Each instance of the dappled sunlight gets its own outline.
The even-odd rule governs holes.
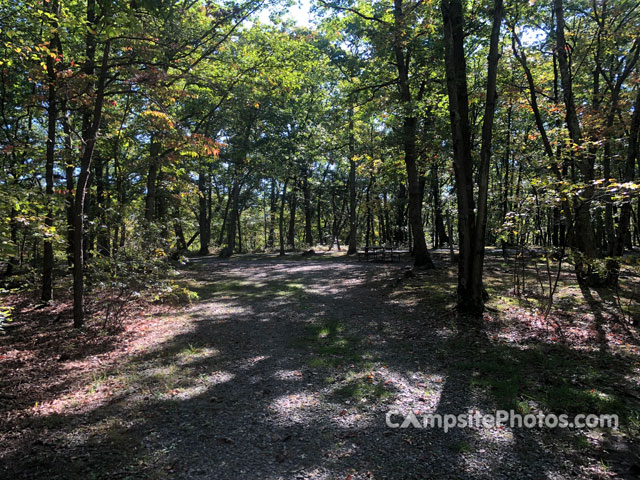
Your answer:
[[[319,405],[321,400],[320,395],[316,392],[303,391],[295,393],[282,395],[270,403],[267,408],[274,418],[273,419],[278,425],[301,424],[309,424],[315,422],[322,421],[323,417],[319,417],[316,409]]]
[[[299,370],[291,370],[281,369],[274,372],[273,377],[278,380],[289,381],[301,381],[303,377],[303,373]]]
[[[446,380],[440,375],[436,374],[414,373],[410,375],[406,375],[394,372],[388,372],[389,380],[396,392],[395,398],[389,409],[397,408],[405,410],[408,408],[412,411],[422,413],[433,413],[437,411],[440,401]],[[404,411],[400,413],[409,413]]]
[[[241,371],[245,370],[249,370],[253,368],[260,362],[262,362],[269,358],[269,356],[259,355],[254,357],[248,358],[241,361],[235,365],[235,368]]]
[[[204,359],[211,358],[219,356],[220,352],[218,349],[209,347],[202,347],[190,345],[178,354],[175,361],[178,366],[187,366],[193,363],[202,361]]]
[[[178,315],[150,315],[122,348],[119,358],[92,371],[58,396],[27,411],[34,431],[47,431],[47,442],[60,442],[59,452],[81,459],[84,449],[107,459],[124,451],[107,470],[115,475],[136,470],[149,478],[160,478],[168,471],[185,478],[198,477],[214,470],[224,472],[225,478],[294,478],[312,474],[319,478],[368,478],[366,472],[416,472],[447,479],[462,469],[474,477],[493,476],[508,478],[509,473],[526,469],[531,458],[543,458],[548,448],[540,435],[508,428],[458,429],[445,433],[440,429],[389,429],[384,416],[390,410],[417,415],[459,413],[472,409],[490,413],[496,406],[493,396],[508,402],[520,391],[533,394],[535,385],[522,382],[525,366],[547,361],[558,369],[572,368],[562,352],[542,352],[527,344],[512,344],[498,333],[486,343],[475,338],[468,347],[449,311],[440,309],[453,298],[438,275],[407,278],[402,267],[342,261],[248,260],[213,262],[217,269],[208,269],[203,258],[192,280],[201,293],[200,298]],[[607,391],[598,396],[574,390],[566,392],[602,406],[611,404]],[[630,365],[624,373],[628,387],[637,385],[637,367]],[[64,466],[51,459],[47,444],[39,447],[39,456],[62,471]],[[14,462],[20,448],[30,448],[17,436],[8,455]],[[71,359],[60,366],[68,373],[81,364]],[[73,471],[84,472],[85,462],[75,461]]]

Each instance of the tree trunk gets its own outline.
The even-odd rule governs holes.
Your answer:
[[[635,164],[637,160],[640,168],[640,89],[637,89],[630,129],[628,147],[624,173],[624,181],[629,182],[633,181],[634,177]],[[622,205],[618,229],[616,237],[615,254],[621,256],[624,251],[627,236],[629,235],[630,222],[632,211],[631,199]],[[636,232],[639,226],[636,223]]]
[[[74,302],[73,311],[74,327],[79,328],[83,326],[84,321],[84,209],[86,192],[93,156],[101,121],[105,87],[108,68],[108,61],[111,42],[107,40],[104,47],[101,69],[98,79],[98,84],[95,91],[95,101],[92,119],[83,135],[84,150],[82,155],[74,203],[74,255],[73,278],[73,290]],[[88,20],[93,21],[92,15],[88,15]],[[89,2],[90,6],[93,0]]]
[[[242,253],[243,249],[243,240],[241,226],[241,216],[242,210],[238,209],[238,213],[236,217],[237,219],[238,241],[238,246],[237,253]]]
[[[290,192],[289,199],[290,214],[289,223],[287,243],[293,251],[295,248],[295,226],[297,203],[297,181],[295,178],[293,182],[293,187]]]
[[[395,229],[393,241],[397,244],[401,244],[405,243],[406,239],[405,227],[406,223],[405,214],[407,202],[406,187],[404,183],[400,183],[397,196],[395,210],[396,208],[395,222],[394,229]]]
[[[310,190],[308,179],[310,172],[306,171],[303,178],[303,197],[304,203],[305,225],[305,244],[308,246],[313,246],[312,219],[311,195]]]
[[[356,191],[356,174],[355,147],[353,109],[352,105],[349,110],[349,176],[348,185],[349,191],[349,239],[347,255],[354,255],[357,251],[357,244]]]
[[[370,176],[369,182],[366,191],[365,201],[366,203],[366,224],[365,247],[365,251],[367,251],[370,245],[370,238],[372,231],[373,223],[371,207],[370,200],[371,202],[371,197],[370,193],[374,182],[374,177],[373,172]]]
[[[150,223],[154,220],[156,215],[157,191],[157,183],[159,168],[159,157],[161,148],[161,144],[158,140],[156,135],[153,135],[151,140],[150,149],[150,160],[147,178],[147,192],[145,206],[145,220]]]
[[[276,181],[273,177],[271,180],[270,202],[269,217],[269,226],[267,244],[267,248],[272,248],[275,244],[275,229],[277,210],[277,200]]]
[[[67,223],[67,252],[68,264],[71,268],[73,264],[73,245],[74,203],[74,192],[75,188],[74,179],[74,174],[75,166],[70,162],[74,154],[71,133],[71,128],[65,104],[61,107],[65,113],[63,120],[63,129],[65,136],[65,149],[70,158],[66,160],[65,174],[66,190],[65,203],[65,207]]]
[[[57,117],[58,117],[56,84],[57,78],[57,72],[53,57],[49,54],[46,61],[48,88],[48,122],[46,148],[45,189],[47,208],[45,223],[46,230],[43,245],[43,271],[41,300],[45,302],[51,301],[53,297],[53,272],[54,254],[52,241],[53,231],[54,167]],[[58,0],[52,0],[50,6],[53,17],[52,29],[57,33]],[[57,47],[56,34],[55,32],[50,44],[52,55],[58,54]]]
[[[497,100],[497,76],[498,64],[500,56],[499,49],[500,32],[503,16],[503,0],[494,0],[493,21],[488,59],[488,67],[486,91],[486,98],[481,137],[480,164],[478,175],[478,195],[473,257],[473,268],[472,275],[473,294],[484,302],[483,274],[488,206],[489,174],[490,170],[493,127]]]
[[[288,177],[284,183],[282,192],[281,197],[281,201],[279,219],[279,255],[284,256],[285,254],[285,247],[284,224],[284,213],[286,201],[286,194],[288,182]]]
[[[229,209],[232,201],[232,187],[230,187],[228,191],[228,195],[223,214],[223,222],[219,234],[218,241],[218,245],[223,245],[224,235],[225,231],[227,222]]]
[[[181,214],[179,208],[177,208],[175,213],[174,226],[174,232],[176,237],[177,249],[176,255],[181,252],[187,252],[188,248],[187,242],[185,237],[181,219]]]
[[[405,163],[407,172],[409,204],[409,221],[411,226],[413,241],[414,267],[435,268],[430,257],[425,240],[422,221],[422,199],[419,182],[417,163],[416,137],[417,129],[417,118],[412,112],[412,96],[409,81],[409,58],[405,52],[403,31],[405,20],[402,5],[402,0],[394,0],[394,51],[398,76],[398,87],[401,100],[407,112],[403,121],[402,136]]]
[[[231,209],[227,224],[227,245],[222,250],[219,257],[226,258],[231,256],[235,250],[236,230],[238,213],[240,189],[241,187],[236,177],[234,176],[232,188],[230,194]]]
[[[108,196],[105,194],[107,187],[108,169],[108,165],[102,158],[98,157],[95,163],[96,191],[97,213],[97,219],[98,229],[96,238],[97,244],[97,249],[100,255],[107,257],[110,255],[110,243],[109,220],[106,216]]]
[[[569,65],[568,54],[568,47],[565,40],[564,23],[563,0],[554,0],[554,9],[556,20],[556,29],[557,55],[563,96],[566,112],[565,119],[571,142],[578,147],[582,146],[583,142],[582,134],[576,109],[572,86],[572,78]],[[587,185],[582,194],[583,199],[576,199],[574,203],[575,220],[572,235],[572,245],[585,255],[588,264],[589,259],[596,258],[597,254],[595,243],[595,237],[589,211],[591,198],[593,194],[593,188]],[[588,184],[593,180],[593,161],[583,154],[575,152],[573,155],[582,176],[582,180]],[[591,270],[590,265],[583,265],[581,261],[576,261],[576,268],[579,281],[585,281]]]
[[[198,177],[199,201],[199,226],[200,246],[199,255],[209,255],[210,227],[210,217],[208,216],[207,193],[207,176],[205,172],[201,170]]]
[[[477,316],[484,311],[484,294],[482,280],[486,223],[488,176],[490,159],[491,137],[496,96],[496,82],[499,32],[502,19],[502,0],[496,0],[490,44],[485,112],[482,131],[481,163],[478,176],[479,185],[478,202],[478,212],[476,218],[473,185],[473,165],[471,153],[471,136],[466,71],[466,62],[464,54],[464,24],[462,2],[458,0],[442,0],[441,4],[444,26],[445,50],[445,61],[453,146],[454,167],[458,205],[458,228],[459,246],[457,304],[459,311]]]
[[[431,186],[433,199],[434,213],[434,248],[442,248],[449,240],[446,231],[443,219],[440,192],[439,177],[438,166],[435,160],[431,166]]]

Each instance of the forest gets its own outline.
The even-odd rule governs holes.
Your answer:
[[[269,479],[506,478],[638,478],[640,471],[640,3],[636,0],[308,0],[0,0],[0,417],[0,478],[250,478]],[[388,414],[494,412],[502,409],[524,414],[614,415],[619,425],[529,429],[497,425],[447,430],[390,427]]]

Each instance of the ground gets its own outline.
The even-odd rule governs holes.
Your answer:
[[[0,340],[0,478],[57,478],[376,479],[458,478],[462,479],[637,478],[640,470],[638,451],[640,361],[637,331],[597,292],[574,290],[562,283],[556,300],[563,308],[546,317],[535,313],[536,299],[512,296],[510,266],[497,257],[488,262],[486,283],[492,300],[481,326],[455,316],[455,273],[443,252],[435,255],[438,270],[409,272],[407,263],[370,263],[332,253],[307,257],[244,256],[227,260],[208,257],[194,258],[180,270],[181,281],[199,296],[189,307],[168,309],[151,305],[128,320],[124,331],[112,335],[96,327],[74,332],[60,305],[40,311],[26,303]],[[492,412],[499,407],[523,412],[584,413],[617,413],[622,425],[616,430],[491,428],[455,429],[390,429],[384,421],[387,411],[438,413]]]

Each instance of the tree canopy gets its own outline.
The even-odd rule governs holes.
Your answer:
[[[52,301],[56,286],[73,279],[75,326],[83,325],[86,292],[127,282],[153,264],[192,253],[230,255],[240,252],[347,246],[349,255],[377,245],[404,246],[412,252],[416,268],[433,268],[428,247],[458,249],[458,308],[474,315],[482,312],[486,294],[482,281],[485,244],[517,249],[532,245],[571,259],[583,284],[616,283],[620,257],[640,242],[638,187],[640,116],[640,10],[636,1],[559,0],[543,2],[396,0],[392,1],[320,0],[312,3],[313,24],[302,27],[280,15],[287,6],[260,0],[214,2],[174,0],[151,1],[53,0],[15,2],[3,0],[0,21],[0,214],[0,247],[6,277],[30,270],[36,277],[43,301]],[[272,21],[263,24],[258,18],[268,8]]]

